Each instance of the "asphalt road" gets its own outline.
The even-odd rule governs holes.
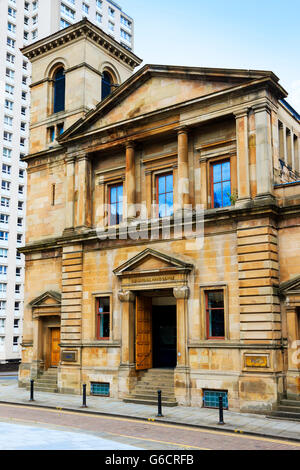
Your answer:
[[[32,449],[37,450],[81,450],[117,449],[162,450],[188,450],[192,451],[203,450],[300,450],[300,444],[283,440],[234,434],[221,431],[216,431],[149,421],[141,421],[128,418],[122,418],[59,410],[49,410],[35,407],[0,404],[0,436],[1,434],[0,450]]]

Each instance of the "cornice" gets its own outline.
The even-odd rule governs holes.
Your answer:
[[[204,224],[218,224],[226,222],[234,222],[244,220],[255,217],[266,216],[278,218],[277,217],[281,215],[282,208],[277,205],[275,200],[273,203],[267,202],[264,204],[255,204],[255,201],[252,201],[252,206],[247,208],[240,208],[233,206],[227,208],[215,209],[209,209],[204,212]],[[96,229],[92,228],[83,233],[75,232],[67,235],[35,242],[19,249],[20,253],[27,254],[54,249],[60,249],[67,245],[75,243],[82,243],[98,241],[101,242],[98,236]],[[124,229],[124,227],[119,227],[114,235],[118,236]],[[152,244],[151,240],[147,240],[146,245]],[[170,220],[170,227],[172,228],[174,221]],[[148,220],[149,227],[151,229],[151,220]],[[191,220],[192,225],[195,221],[195,214],[192,222]],[[127,243],[125,239],[123,243]],[[135,242],[137,244],[141,243]],[[298,214],[300,209],[299,207]]]

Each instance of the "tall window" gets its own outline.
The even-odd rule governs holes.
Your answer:
[[[212,200],[213,202],[212,207],[215,208],[227,207],[231,205],[231,173],[230,160],[225,160],[227,161],[218,162],[212,165]]]
[[[112,87],[113,81],[111,76],[108,72],[104,71],[102,75],[102,100],[103,100],[108,96],[110,95],[112,91]]]
[[[219,290],[211,291],[207,291],[205,296],[206,304],[206,317],[207,335],[207,339],[225,339],[225,327],[224,304],[224,290]]]
[[[104,297],[102,298],[98,298],[97,301],[97,329],[96,333],[97,339],[102,340],[109,339],[110,337],[110,298],[108,297]]]
[[[158,215],[160,218],[168,216],[172,216],[174,211],[173,204],[173,173],[169,174],[165,174],[157,177],[156,182],[156,188],[158,212]]]
[[[54,76],[54,99],[53,112],[56,113],[64,110],[65,108],[65,75],[64,70],[61,66],[56,72]]]
[[[123,184],[118,184],[109,187],[109,225],[117,225],[122,222],[123,218]]]

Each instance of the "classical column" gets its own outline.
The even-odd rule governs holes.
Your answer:
[[[249,163],[249,153],[248,130],[248,109],[245,109],[235,114],[236,120],[236,128],[237,150],[237,165],[238,193],[238,197],[237,206],[250,201],[250,186]]]
[[[189,174],[188,155],[188,131],[186,127],[178,129],[178,206],[181,211],[183,209],[190,204]]]
[[[69,231],[74,229],[74,213],[75,179],[75,156],[68,156],[65,161],[66,167],[66,195],[65,214],[66,216],[65,231]]]
[[[78,229],[83,229],[91,227],[91,206],[92,208],[91,199],[91,162],[90,157],[86,154],[82,154],[77,157],[77,163],[76,186],[76,193],[77,201],[75,215],[75,227]]]
[[[130,141],[126,145],[126,173],[125,177],[126,185],[126,198],[125,203],[127,203],[127,207],[125,209],[126,219],[130,220],[136,217],[136,210],[135,206],[136,202],[136,187],[135,182],[136,184],[135,165],[135,152],[134,143]]]
[[[256,132],[256,167],[257,189],[257,198],[268,198],[273,195],[273,182],[274,178],[273,171],[272,146],[271,139],[271,111],[269,107],[265,102],[257,105],[253,106],[254,114],[255,112]]]
[[[131,367],[135,362],[135,358],[134,354],[135,350],[135,314],[134,310],[135,294],[130,291],[119,291],[119,299],[122,304],[122,338],[121,361],[121,366],[126,366]]]

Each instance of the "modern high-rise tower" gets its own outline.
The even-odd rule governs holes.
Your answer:
[[[30,44],[86,18],[112,37],[128,50],[134,50],[134,20],[123,12],[120,6],[109,0],[0,0],[0,168],[1,174],[0,197],[0,368],[5,364],[19,361],[21,354],[24,270],[24,256],[18,253],[18,248],[24,244],[26,207],[26,165],[21,159],[28,151],[30,103],[31,65],[19,50]]]

